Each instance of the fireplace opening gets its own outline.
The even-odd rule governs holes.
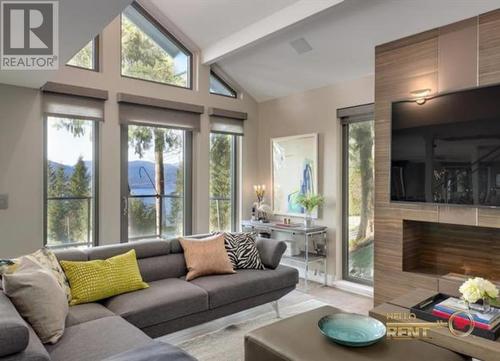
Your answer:
[[[441,276],[449,274],[455,274],[487,278],[496,281],[500,281],[500,229],[484,227],[403,220],[403,271]]]

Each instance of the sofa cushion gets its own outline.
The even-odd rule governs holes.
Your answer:
[[[170,244],[168,241],[160,240],[144,240],[142,241],[132,242],[117,244],[103,246],[91,248],[87,250],[89,260],[105,259],[128,252],[133,249],[136,253],[137,259],[166,255],[170,253]]]
[[[98,303],[89,303],[87,304],[76,305],[70,307],[66,320],[66,327],[69,327],[86,322],[102,318],[115,316],[115,314],[108,309],[102,305]]]
[[[227,275],[218,275],[201,277],[189,282],[200,287],[208,292],[209,298],[209,305],[211,309],[235,302],[270,292],[272,291],[295,286],[298,281],[298,271],[293,268],[285,266],[279,266],[274,270],[238,270],[237,274]]]
[[[123,319],[117,316],[107,317],[79,324],[68,328],[57,344],[46,346],[52,361],[97,361],[125,351],[151,343],[152,341],[146,334]]]
[[[104,305],[114,313],[121,316],[139,328],[143,328],[151,326],[194,313],[208,310],[208,296],[206,291],[183,280],[173,278],[150,282],[150,288],[117,296],[104,301]]]
[[[184,256],[181,252],[177,254],[170,254],[161,256],[157,256],[138,259],[139,268],[144,281],[149,283],[150,282],[168,278],[177,278],[186,274],[187,270]]]

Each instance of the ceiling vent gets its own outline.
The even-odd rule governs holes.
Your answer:
[[[311,45],[303,38],[299,38],[290,42],[291,47],[300,55],[301,54],[311,51],[312,49]]]

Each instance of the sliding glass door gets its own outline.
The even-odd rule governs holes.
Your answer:
[[[341,118],[343,131],[343,246],[344,250],[343,265],[343,278],[350,281],[366,284],[373,284],[374,214],[374,128],[373,113],[364,113],[356,111],[356,107],[349,109],[353,112],[351,116],[345,116]]]
[[[210,180],[209,189],[210,187],[209,226],[210,232],[219,231],[230,232],[236,230],[236,196],[237,174],[236,170],[237,148],[237,136],[229,134],[210,133]]]
[[[122,204],[122,240],[135,240],[151,238],[171,238],[190,233],[191,225],[189,208],[190,198],[191,133],[183,130],[153,126],[137,125],[123,126],[122,135],[122,179]]]

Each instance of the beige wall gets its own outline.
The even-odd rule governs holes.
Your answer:
[[[123,92],[147,96],[247,112],[250,118],[245,123],[245,136],[242,141],[242,162],[245,166],[241,170],[242,187],[240,186],[242,218],[248,218],[253,198],[251,187],[256,181],[257,157],[255,153],[257,136],[257,103],[244,92],[238,100],[209,94],[208,80],[209,68],[195,63],[195,79],[194,90],[189,90],[120,77],[120,22],[118,17],[103,31],[101,38],[101,72],[94,72],[63,66],[52,81],[108,90],[110,97],[105,106],[105,122],[101,125],[100,174],[100,219],[99,240],[101,244],[119,243],[120,233],[120,130],[118,120],[118,107],[116,101],[116,92]],[[38,90],[0,85],[0,194],[7,193],[9,197],[9,210],[0,210],[0,258],[12,257],[35,250],[43,245],[43,124],[40,106],[40,95]],[[208,182],[209,117],[204,113],[201,118],[201,132],[194,134],[193,195],[193,233],[208,232],[209,217]]]
[[[372,103],[374,98],[374,79],[372,75],[363,78],[301,93],[265,102],[259,104],[259,125],[258,148],[259,182],[267,185],[269,190],[271,186],[271,166],[270,143],[271,138],[312,133],[319,133],[319,189],[326,199],[326,204],[316,223],[328,226],[328,235],[330,247],[328,262],[329,275],[334,279],[341,276],[340,252],[335,252],[340,249],[341,165],[341,127],[336,115],[337,109],[345,107]],[[268,195],[267,201],[271,202]]]

